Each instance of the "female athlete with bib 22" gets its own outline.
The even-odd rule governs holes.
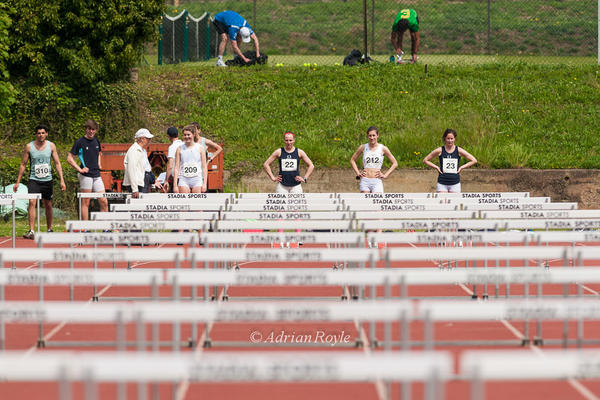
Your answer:
[[[360,179],[360,184],[359,188],[361,193],[384,193],[382,180],[387,178],[398,165],[395,158],[386,146],[378,143],[379,133],[377,127],[371,125],[367,130],[368,143],[361,145],[351,157],[350,163],[356,175],[356,180]],[[392,164],[385,173],[380,172],[384,161],[384,156],[388,158]],[[363,158],[363,169],[359,172],[356,161],[362,152]]]
[[[207,191],[207,169],[206,154],[203,147],[198,143],[194,142],[195,127],[188,125],[183,128],[183,139],[184,143],[177,149],[175,157],[174,176],[174,180],[177,184],[174,188],[174,193],[201,193]]]
[[[462,148],[455,145],[455,141],[457,136],[456,131],[452,129],[446,129],[443,135],[444,146],[435,149],[425,157],[423,161],[425,164],[438,171],[438,178],[436,192],[441,193],[461,193],[460,176],[460,172],[465,169],[477,163],[477,160],[472,155]],[[437,156],[438,157],[440,166],[436,165],[429,160]],[[461,156],[467,158],[469,161],[460,167]]]
[[[295,134],[287,131],[284,135],[284,147],[275,150],[263,164],[264,169],[273,182],[277,182],[276,193],[303,193],[301,183],[306,183],[314,168],[314,166],[312,162],[303,150],[299,149],[294,146],[295,140]],[[280,173],[276,176],[273,175],[270,165],[275,159],[279,159],[279,167]],[[300,176],[299,162],[301,158],[307,165],[307,169],[304,178]]]

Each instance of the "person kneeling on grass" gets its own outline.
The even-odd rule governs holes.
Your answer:
[[[39,124],[35,129],[36,135],[36,139],[27,144],[25,147],[19,168],[17,180],[13,188],[16,193],[22,177],[26,168],[27,161],[30,160],[30,173],[28,185],[28,189],[29,193],[41,193],[42,200],[46,215],[47,231],[52,233],[52,228],[53,212],[52,208],[53,186],[53,179],[51,167],[51,160],[53,160],[60,179],[60,186],[62,191],[66,190],[61,163],[54,143],[47,140],[48,132],[48,128],[44,125]],[[28,208],[29,230],[23,237],[27,239],[34,239],[34,224],[36,217],[36,199],[30,199]]]

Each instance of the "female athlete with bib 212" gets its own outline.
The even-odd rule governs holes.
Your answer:
[[[438,178],[436,192],[441,193],[461,193],[460,174],[461,171],[477,163],[476,158],[462,148],[455,145],[457,134],[455,130],[451,129],[446,129],[443,134],[444,146],[435,149],[425,157],[423,161],[425,164],[438,171]],[[439,157],[439,166],[429,161],[436,156]],[[467,158],[469,161],[460,167],[461,156]]]
[[[175,193],[202,193],[207,191],[207,166],[205,149],[198,143],[194,142],[195,127],[191,125],[183,127],[183,139],[184,143],[177,149],[175,157],[174,176],[174,181],[177,185],[173,187]]]
[[[378,143],[379,132],[377,127],[371,125],[367,130],[368,143],[361,145],[351,157],[350,163],[356,175],[356,179],[361,181],[359,188],[361,193],[384,193],[382,180],[387,178],[393,170],[397,168],[398,164],[395,158],[385,145]],[[380,172],[384,161],[384,156],[388,158],[392,164],[385,173]],[[359,172],[356,161],[362,152],[363,158],[363,169]]]

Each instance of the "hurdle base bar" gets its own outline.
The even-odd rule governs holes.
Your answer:
[[[528,338],[523,338],[521,341],[521,347],[525,347],[530,345],[531,344],[531,340]]]
[[[45,348],[47,343],[46,342],[46,341],[42,339],[38,339],[36,345],[37,348]]]
[[[237,347],[260,348],[266,348],[270,349],[281,348],[316,348],[331,349],[332,345],[328,343],[272,343],[268,342],[264,343],[254,343],[247,341],[216,341],[208,339],[204,342],[203,347],[208,348],[220,348]],[[353,341],[351,340],[346,343],[339,343],[335,344],[334,348],[363,348],[363,343],[359,338]]]
[[[544,339],[540,337],[536,336],[533,339],[533,345],[536,346],[540,346],[540,347],[544,345]]]
[[[44,348],[47,347],[61,348],[66,347],[112,347],[116,348],[121,344],[117,341],[52,341],[52,342],[38,341],[38,348],[40,342],[42,342]],[[160,347],[169,348],[173,348],[173,340],[155,342],[147,340],[142,342],[142,346],[150,348],[156,344]],[[195,341],[190,338],[186,340],[181,340],[179,345],[183,348],[194,348]],[[137,348],[140,344],[136,341],[128,341],[124,343],[125,347]]]

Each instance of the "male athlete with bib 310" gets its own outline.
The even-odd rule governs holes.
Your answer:
[[[40,193],[45,211],[48,232],[52,232],[53,211],[52,207],[53,187],[53,179],[51,165],[51,160],[53,161],[60,180],[60,186],[62,191],[66,191],[66,186],[60,161],[55,144],[45,139],[47,139],[49,129],[44,125],[39,124],[35,129],[36,133],[36,139],[25,146],[18,174],[17,180],[13,188],[16,193],[25,170],[28,159],[30,163],[30,173],[28,185],[28,189],[29,193]],[[36,200],[30,198],[28,207],[29,231],[22,236],[27,239],[34,239],[34,224],[36,217]]]

